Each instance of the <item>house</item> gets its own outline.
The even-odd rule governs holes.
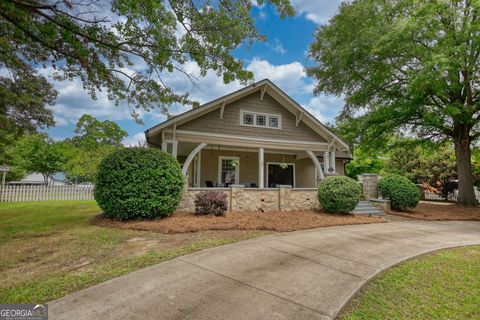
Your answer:
[[[145,131],[148,146],[159,148],[172,154],[181,163],[183,172],[188,179],[188,187],[232,187],[273,188],[281,186],[289,186],[295,188],[315,188],[325,175],[344,175],[344,165],[351,157],[348,145],[312,115],[269,80],[265,79],[169,119]]]
[[[45,182],[44,177],[41,173],[37,173],[35,171],[34,173],[30,173],[20,180],[16,181],[12,181],[8,182],[8,185],[45,185]],[[66,181],[65,174],[60,172],[59,173],[55,173],[49,180],[48,185],[55,186],[62,186],[66,184]]]

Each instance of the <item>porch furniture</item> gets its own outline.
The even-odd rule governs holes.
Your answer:
[[[213,182],[211,181],[205,181],[206,187],[209,188],[213,188],[214,186]]]

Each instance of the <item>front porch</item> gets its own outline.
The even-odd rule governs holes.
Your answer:
[[[177,142],[176,151],[176,157],[180,164],[188,182],[188,187],[200,188],[204,187],[211,188],[218,187],[271,188],[285,187],[296,188],[316,188],[320,180],[327,174],[343,174],[344,159],[335,159],[335,152],[315,152],[308,150],[281,150],[261,147],[255,148],[202,143],[184,142]],[[167,146],[163,149],[168,152],[174,149]]]

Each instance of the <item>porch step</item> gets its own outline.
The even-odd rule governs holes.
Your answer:
[[[370,201],[360,201],[356,207],[353,212],[354,214],[363,215],[375,215],[377,216],[382,215],[385,213],[383,211],[373,206],[368,202]]]

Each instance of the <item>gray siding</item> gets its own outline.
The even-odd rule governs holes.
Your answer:
[[[293,141],[298,140],[320,142],[325,142],[325,139],[319,135],[309,127],[302,122],[296,128],[296,117],[266,93],[263,100],[260,100],[260,92],[256,92],[248,96],[225,106],[223,119],[220,119],[220,109],[217,109],[205,115],[178,126],[177,129],[212,133],[221,133],[235,135],[250,136],[291,140]],[[244,126],[240,125],[240,110],[259,112],[270,114],[277,114],[281,116],[282,120],[281,129],[274,129]]]

